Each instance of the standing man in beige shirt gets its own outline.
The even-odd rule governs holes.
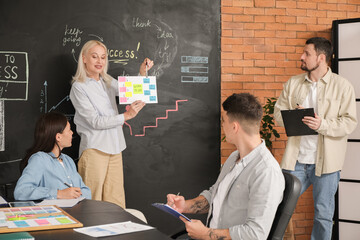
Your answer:
[[[331,240],[335,201],[334,196],[337,189],[345,156],[348,135],[355,129],[357,124],[355,95],[353,87],[347,80],[332,72],[328,65],[330,59],[332,55],[332,45],[326,38],[315,37],[307,40],[301,59],[301,68],[305,73],[290,78],[285,84],[282,92],[275,106],[274,114],[278,125],[283,126],[281,111],[300,107],[309,108],[314,108],[315,117],[304,117],[303,122],[318,133],[318,135],[298,136],[289,137],[281,164],[283,169],[298,177],[302,184],[301,195],[312,183],[315,213],[313,229],[311,236],[312,240]]]

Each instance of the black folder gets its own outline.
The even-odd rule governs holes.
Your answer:
[[[313,108],[301,108],[303,109],[287,110],[281,110],[281,113],[283,120],[287,136],[294,136],[313,135],[317,135],[318,133],[314,130],[310,128],[305,124],[301,120],[306,116],[310,116],[314,117],[315,116]]]

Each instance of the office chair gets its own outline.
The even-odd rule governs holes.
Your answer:
[[[300,195],[301,187],[301,183],[299,179],[291,174],[283,171],[283,173],[285,180],[285,187],[283,195],[283,200],[279,205],[277,209],[273,223],[269,234],[267,240],[282,240],[286,229],[292,215],[295,209],[298,199]],[[171,236],[172,239],[176,239],[182,235],[186,234],[186,230],[183,230]]]
[[[285,180],[285,187],[283,195],[283,200],[279,205],[269,234],[267,240],[282,240],[286,229],[290,219],[295,209],[301,190],[301,183],[299,179],[291,174],[283,171],[283,173]]]

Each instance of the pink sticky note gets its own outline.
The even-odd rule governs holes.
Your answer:
[[[120,102],[127,102],[127,98],[125,97],[121,97],[120,100]]]
[[[45,219],[38,219],[34,221],[39,225],[49,225],[50,223]]]
[[[124,77],[120,77],[119,75],[118,80],[120,82],[125,82],[126,80],[126,78]]]
[[[126,87],[120,87],[120,92],[126,92]]]

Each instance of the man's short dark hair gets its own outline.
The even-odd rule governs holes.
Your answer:
[[[259,132],[259,128],[262,117],[263,110],[261,105],[255,96],[248,93],[242,93],[238,94],[234,94],[228,97],[222,104],[223,108],[227,113],[228,119],[232,121],[237,120],[242,126],[245,132],[253,134]]]
[[[326,57],[326,61],[329,62],[331,58],[332,54],[332,45],[330,41],[322,37],[315,37],[311,38],[306,41],[306,45],[311,44],[315,45],[314,46],[315,52],[316,50],[317,55],[322,54],[324,54]]]

